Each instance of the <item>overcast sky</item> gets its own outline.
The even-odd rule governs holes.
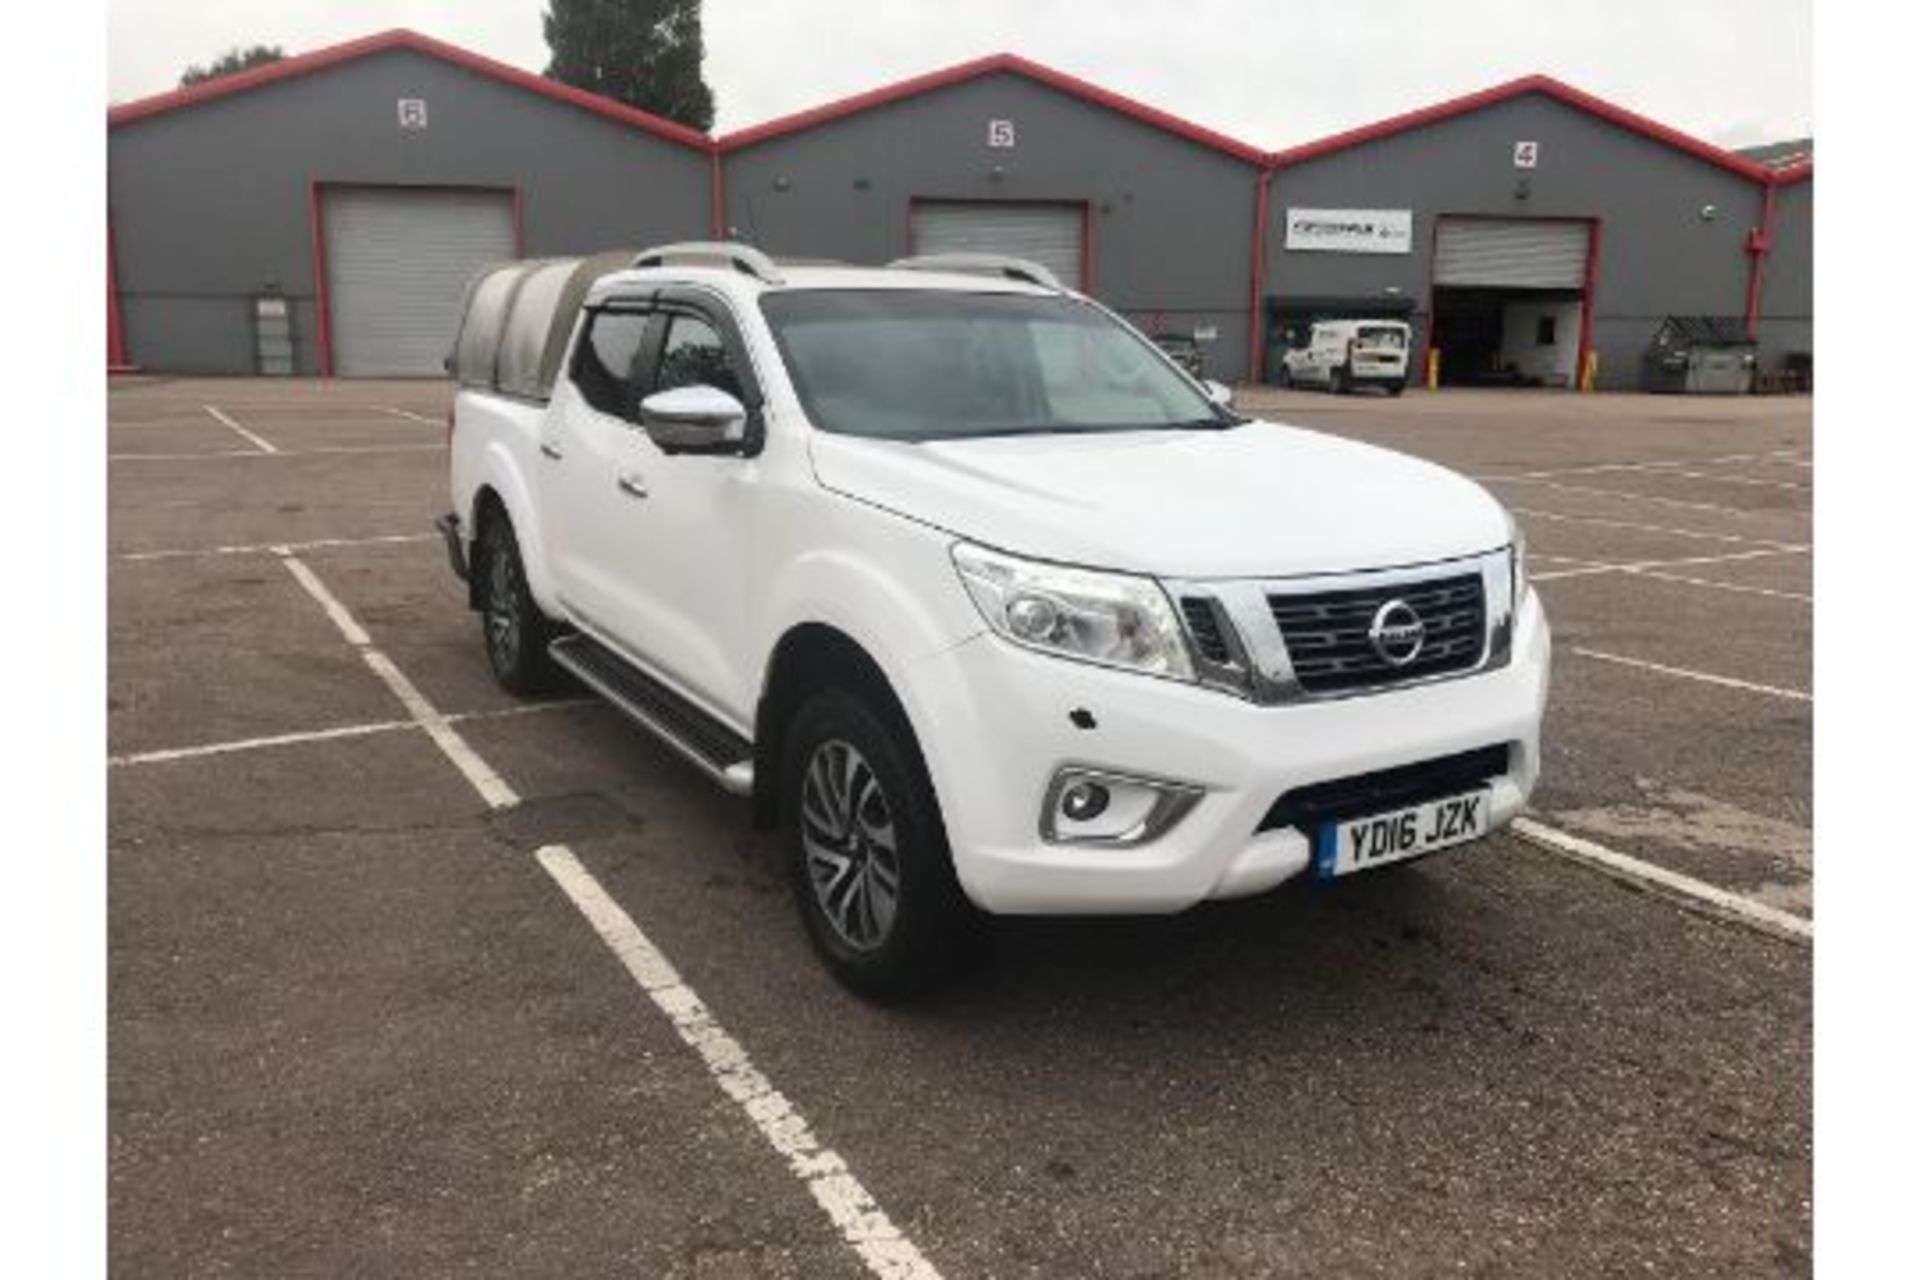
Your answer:
[[[705,0],[706,76],[716,95],[719,131],[730,130],[992,51],[1020,53],[1267,149],[1287,146],[1533,71],[1544,72],[1723,146],[1738,146],[1812,133],[1812,0],[1362,0],[1358,3],[1257,0]],[[543,0],[110,0],[108,89],[118,102],[173,88],[183,67],[244,43],[280,44],[291,54],[393,27],[406,26],[536,72],[547,62],[540,21]]]

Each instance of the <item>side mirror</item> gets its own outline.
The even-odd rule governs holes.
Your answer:
[[[639,407],[641,424],[655,444],[665,451],[711,450],[743,444],[746,433],[747,410],[732,394],[708,385],[691,385],[654,393],[643,400]]]
[[[1233,404],[1234,394],[1230,386],[1211,379],[1203,380],[1202,385],[1209,400],[1218,406],[1230,408]]]

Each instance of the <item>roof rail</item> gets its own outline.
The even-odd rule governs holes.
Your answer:
[[[1050,289],[1061,290],[1065,287],[1050,270],[1033,261],[1004,255],[982,253],[956,252],[913,256],[895,260],[887,264],[890,269],[987,274],[1029,283]]]
[[[755,247],[735,242],[687,241],[656,246],[643,250],[633,258],[631,266],[637,268],[664,266],[713,266],[730,267],[770,285],[782,284],[783,278],[772,259]]]

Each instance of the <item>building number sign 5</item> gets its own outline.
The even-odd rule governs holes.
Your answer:
[[[1012,149],[1016,145],[1014,121],[1008,119],[996,119],[988,121],[987,142],[988,148],[1001,149]]]

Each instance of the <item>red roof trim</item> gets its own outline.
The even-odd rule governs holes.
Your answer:
[[[163,113],[222,98],[390,50],[408,50],[442,60],[530,92],[556,100],[701,151],[712,151],[715,143],[706,134],[608,99],[528,72],[410,30],[396,29],[321,49],[189,87],[110,107],[107,117],[110,129]]]
[[[1767,183],[1770,172],[1764,166],[1544,75],[1532,75],[1271,154],[1268,161],[1274,168],[1284,168],[1365,143],[1429,125],[1531,93],[1539,93],[1621,127],[1658,141],[1756,182]]]
[[[1018,75],[1257,166],[1266,162],[1266,153],[1251,145],[1018,55],[1002,52],[904,80],[723,135],[717,142],[722,152],[736,150],[960,83],[999,72]]]
[[[1814,163],[1811,158],[1801,162],[1771,172],[1772,185],[1781,186],[1791,185],[1812,179]]]

